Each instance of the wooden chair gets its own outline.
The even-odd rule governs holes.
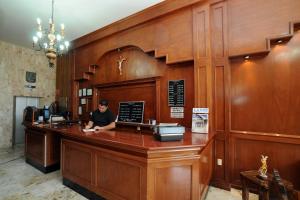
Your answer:
[[[258,192],[259,196],[259,200],[298,200],[298,198],[291,182],[281,179],[277,169],[273,174],[268,174],[268,178],[267,179],[263,179],[259,178],[257,170],[253,170],[251,171],[245,171],[240,173],[241,180],[242,184],[242,194],[243,200],[249,200],[249,192],[250,186],[255,186]]]
[[[273,169],[273,179],[270,184],[270,199],[273,200],[297,200],[298,198],[295,191],[294,190],[290,185],[284,183],[281,178],[277,169]],[[286,186],[287,186],[291,187],[287,190]]]

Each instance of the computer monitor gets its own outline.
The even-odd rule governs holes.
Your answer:
[[[144,110],[144,106],[145,102],[143,101],[129,101],[127,102],[120,102],[119,104],[118,121],[122,122],[135,123],[143,123]]]
[[[46,122],[50,117],[50,113],[49,109],[44,108],[43,111],[43,117]]]

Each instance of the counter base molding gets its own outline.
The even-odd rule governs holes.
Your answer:
[[[60,164],[58,163],[51,165],[45,167],[37,162],[35,162],[35,161],[28,158],[27,157],[25,161],[27,161],[25,162],[31,165],[37,169],[44,173],[49,173],[60,169]]]
[[[87,198],[87,199],[98,200],[106,200],[102,197],[97,195],[96,193],[92,192],[85,188],[65,178],[63,178],[63,184],[68,187],[80,194]]]

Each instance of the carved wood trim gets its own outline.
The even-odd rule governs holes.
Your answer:
[[[300,136],[296,135],[292,135],[273,133],[256,132],[244,131],[232,130],[231,129],[230,134],[232,137],[243,138],[247,138],[253,140],[259,140],[266,141],[264,140],[275,142],[283,143],[300,144]]]
[[[94,87],[98,88],[102,88],[117,87],[125,85],[127,86],[129,85],[133,85],[145,83],[155,82],[160,78],[158,77],[152,77],[150,78],[138,79],[122,81],[118,82],[107,83],[94,85]]]

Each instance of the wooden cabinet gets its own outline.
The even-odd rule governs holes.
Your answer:
[[[103,197],[107,199],[153,200],[167,200],[172,199],[185,200],[193,200],[205,197],[208,185],[211,178],[212,166],[212,150],[213,136],[210,134],[193,134],[187,130],[182,141],[162,142],[155,140],[153,136],[149,134],[140,132],[139,133],[126,130],[117,130],[85,133],[80,126],[76,125],[59,127],[27,125],[25,130],[26,136],[26,161],[43,172],[49,172],[59,167],[59,160],[61,160],[61,168],[64,184],[85,196],[88,198]]]
[[[60,136],[50,131],[39,129],[29,128],[25,128],[25,154],[26,162],[30,164],[38,169],[43,172],[46,173],[59,169],[60,155]]]
[[[159,142],[151,135],[140,133],[141,134],[123,130],[107,131],[99,133],[92,133],[86,134],[76,127],[69,128],[71,129],[60,131],[62,136],[61,149],[61,162],[63,180],[64,184],[87,197],[87,198],[102,197],[107,199],[154,200],[167,200],[171,199],[186,200],[193,200],[205,197],[212,172],[212,149],[213,139],[211,136],[200,134],[193,134],[187,130],[182,141],[168,142]]]
[[[153,152],[147,156],[139,156],[120,150],[117,151],[97,146],[74,141],[66,139],[62,139],[62,174],[66,184],[77,191],[83,193],[73,184],[77,184],[85,189],[93,192],[100,196],[109,199],[128,199],[132,200],[145,199],[154,199],[159,200],[178,199],[182,200],[199,199],[199,156],[196,149],[185,150],[179,153],[174,150],[168,150]],[[210,180],[211,168],[211,145],[203,151],[203,161],[202,163],[200,183],[202,190],[207,187]],[[206,192],[201,192],[204,197]]]

